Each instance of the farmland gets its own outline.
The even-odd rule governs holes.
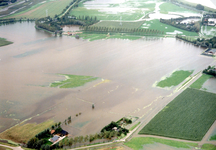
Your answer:
[[[216,94],[206,92],[194,89],[189,88],[184,91],[171,102],[160,112],[138,133],[141,134],[148,134],[157,135],[182,139],[197,141],[201,140],[205,134],[211,126],[216,118],[216,111],[215,113],[216,105],[215,101],[216,99]]]
[[[168,145],[174,148],[174,147],[177,148],[189,148],[197,146],[197,144],[195,143],[191,143],[175,141],[163,139],[148,137],[136,137],[132,138],[129,142],[125,143],[125,145],[135,150],[139,150],[144,148],[142,147],[145,146],[147,144],[153,144],[160,143],[166,145]]]
[[[168,14],[170,12],[182,12],[191,13],[195,13],[197,12],[191,11],[189,10],[178,6],[171,3],[164,3],[159,6],[160,10],[161,13]]]
[[[16,142],[20,142],[21,143],[26,142],[40,132],[50,127],[54,124],[54,121],[52,120],[48,120],[44,122],[39,124],[33,123],[21,124],[13,127],[0,134],[0,138],[3,139],[10,139]]]
[[[211,75],[203,74],[201,74],[203,75],[190,86],[191,88],[200,89],[202,88],[202,86],[208,79],[212,77]]]
[[[198,34],[194,32],[191,32],[177,28],[170,25],[165,24],[161,23],[158,19],[152,19],[154,20],[149,20],[145,21],[145,23],[139,28],[155,29],[162,31],[164,31],[168,36],[169,34],[171,35],[175,34],[174,35],[178,33],[179,34],[190,36],[198,36]]]
[[[95,27],[93,26],[98,27],[102,27],[117,28],[123,28],[132,29],[136,29],[140,27],[144,22],[145,21],[130,22],[122,22],[120,26],[120,22],[118,21],[102,21],[98,23],[92,26]]]
[[[168,87],[175,86],[179,84],[183,81],[194,72],[192,71],[188,71],[181,70],[173,72],[171,76],[170,77],[166,77],[165,79],[160,81],[157,85],[158,86],[164,88],[164,87]]]
[[[73,75],[61,74],[64,75],[66,78],[67,79],[63,81],[59,81],[52,83],[51,83],[50,87],[54,87],[67,88],[72,88],[76,87],[83,86],[85,83],[90,82],[99,78],[88,76],[83,76]]]
[[[46,10],[48,11],[48,15],[51,17],[54,17],[57,13],[57,15],[61,13],[62,11],[70,2],[69,0],[58,0],[56,1],[52,1],[46,2],[40,5],[37,5],[26,10],[10,16],[10,17],[21,18],[21,17],[23,18],[25,17],[31,19],[35,18],[39,18],[46,17]]]
[[[153,11],[154,11],[155,5],[155,3],[149,3],[137,0],[135,1],[131,1],[131,0],[123,3],[119,3],[117,4],[109,2],[105,3],[95,2],[94,3],[88,2],[84,4],[80,4],[78,8],[75,9],[70,12],[71,15],[80,16],[95,16],[100,20],[120,20],[120,17],[122,17],[122,20],[126,21],[137,20],[143,17],[144,16],[144,12],[147,13]]]

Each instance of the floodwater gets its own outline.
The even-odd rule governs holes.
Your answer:
[[[116,39],[89,41],[66,36],[60,37],[54,37],[53,35],[34,29],[34,23],[23,22],[0,27],[0,36],[14,42],[14,44],[6,46],[0,48],[0,132],[26,119],[32,118],[29,122],[35,122],[39,123],[49,119],[53,119],[58,122],[63,121],[72,115],[72,123],[67,126],[62,126],[73,136],[91,134],[98,132],[106,125],[112,121],[117,121],[122,117],[130,115],[145,118],[151,111],[160,104],[162,107],[167,104],[168,100],[172,100],[178,93],[171,95],[175,88],[171,88],[170,90],[153,87],[153,84],[164,76],[167,76],[177,69],[190,70],[194,70],[194,74],[202,70],[210,65],[216,65],[214,59],[200,55],[203,49],[175,39],[174,38],[154,39],[145,38],[133,41]],[[64,76],[58,76],[57,73],[64,74],[86,75],[100,78],[81,87],[69,89],[50,88],[49,84],[58,80],[64,80]],[[92,103],[96,105],[92,111]],[[106,78],[110,82],[103,82]],[[82,113],[77,117],[75,115],[79,113]]]

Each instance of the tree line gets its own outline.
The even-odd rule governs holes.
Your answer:
[[[0,6],[4,6],[9,4],[10,3],[14,3],[18,0],[0,0]]]
[[[105,33],[110,32],[125,33],[131,33],[137,35],[161,35],[165,33],[162,31],[157,30],[153,29],[143,29],[133,28],[135,29],[128,28],[124,28],[110,27],[90,26],[85,26],[83,27],[84,26],[80,27],[81,30],[93,32]]]
[[[203,70],[203,73],[211,75],[216,76],[216,68],[213,66],[214,67],[208,66],[208,68]]]
[[[177,33],[176,38],[177,38],[193,44],[197,46],[212,48],[216,48],[216,37],[210,38],[211,39],[199,38],[195,39],[195,40],[185,36],[179,35]]]

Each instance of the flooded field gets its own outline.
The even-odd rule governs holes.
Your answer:
[[[146,38],[133,41],[112,39],[106,40],[99,40],[91,42],[66,36],[60,37],[54,37],[53,35],[39,31],[34,28],[34,23],[17,23],[0,27],[0,35],[15,43],[14,44],[0,48],[0,117],[0,132],[26,119],[32,118],[28,122],[35,122],[39,123],[49,119],[53,119],[58,122],[63,121],[72,115],[72,123],[62,127],[66,130],[73,136],[89,134],[93,134],[100,131],[100,129],[112,121],[116,121],[122,117],[130,115],[140,117],[145,117],[155,107],[164,102],[166,105],[167,99],[173,99],[178,93],[173,93],[174,87],[168,90],[153,87],[154,83],[175,70],[194,70],[193,75],[210,65],[216,65],[215,59],[199,55],[204,50],[202,49],[178,40],[168,38],[153,40]],[[81,87],[69,89],[52,88],[48,86],[55,81],[60,81],[66,79],[56,74],[71,74],[98,77],[98,79],[89,83]],[[96,105],[92,111],[92,103]],[[209,86],[207,82],[205,86]],[[78,117],[75,116],[80,113]]]

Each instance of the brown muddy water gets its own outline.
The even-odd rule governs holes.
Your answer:
[[[72,115],[72,123],[64,127],[72,136],[92,134],[100,131],[102,127],[106,125],[112,121],[116,121],[122,117],[130,115],[144,118],[155,107],[164,102],[166,98],[174,99],[175,93],[170,97],[166,97],[171,94],[176,87],[170,89],[170,90],[153,87],[153,84],[164,76],[171,74],[175,69],[194,70],[194,74],[204,69],[209,65],[216,65],[214,59],[200,55],[203,49],[194,46],[172,38],[167,38],[155,40],[146,40],[142,39],[134,41],[116,39],[89,41],[66,36],[60,37],[55,37],[50,34],[34,29],[34,23],[17,23],[4,26],[0,26],[0,36],[14,42],[14,44],[6,46],[0,48],[0,132],[26,119],[33,117],[29,122],[35,122],[39,123],[51,118],[58,122],[63,121]],[[52,88],[48,85],[55,81],[64,79],[63,75],[58,77],[57,73],[66,74],[85,75],[99,77],[99,79],[79,88],[66,89]],[[107,79],[111,82],[103,82],[103,79]],[[92,103],[96,105],[92,111]],[[75,116],[79,113],[82,113],[77,117]]]

